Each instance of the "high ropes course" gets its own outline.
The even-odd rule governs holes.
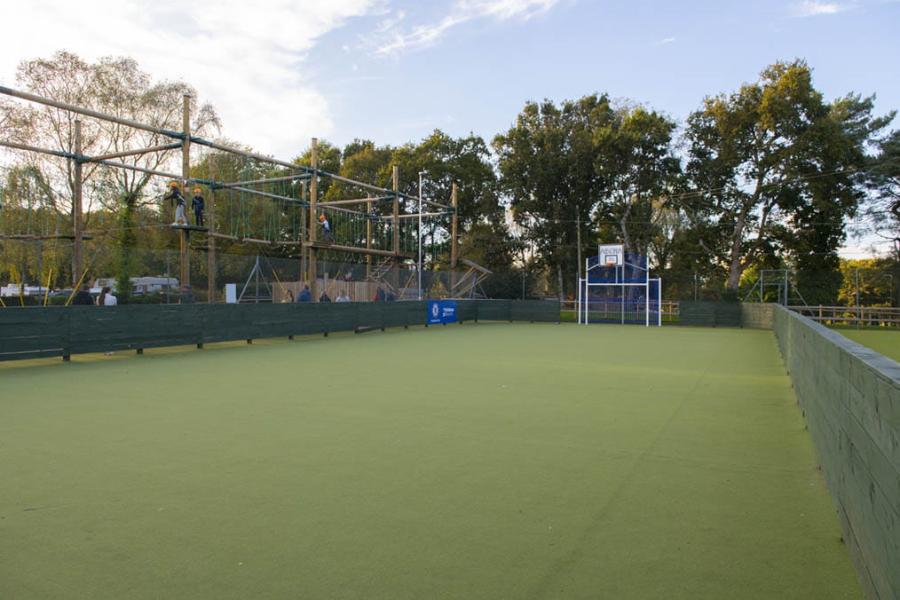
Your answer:
[[[84,192],[89,179],[85,169],[99,167],[177,182],[188,204],[191,190],[199,187],[205,202],[204,223],[170,223],[171,211],[157,198],[157,210],[144,213],[132,227],[171,230],[178,236],[180,285],[190,285],[191,248],[206,252],[209,298],[212,303],[216,288],[217,239],[221,244],[255,245],[299,260],[296,277],[310,287],[313,301],[319,300],[319,259],[336,256],[365,261],[365,278],[402,297],[401,290],[410,288],[401,281],[400,266],[418,259],[416,268],[421,278],[423,230],[430,229],[431,264],[435,265],[435,240],[449,246],[449,266],[452,279],[445,294],[458,297],[469,295],[490,271],[458,257],[457,187],[454,182],[448,203],[401,192],[399,168],[393,166],[391,189],[355,180],[319,168],[317,139],[312,140],[309,165],[300,165],[204,139],[192,133],[190,95],[183,98],[182,131],[174,131],[1,86],[0,94],[77,115],[74,121],[74,144],[68,149],[41,148],[15,140],[0,140],[0,146],[13,150],[50,156],[69,161],[72,198],[71,223],[60,223],[62,212],[54,211],[55,216],[26,206],[27,221],[16,232],[0,231],[0,239],[29,241],[66,240],[72,245],[72,284],[77,286],[86,276],[84,241],[96,237],[102,239],[115,231],[115,226],[87,231],[84,227]],[[149,134],[154,145],[92,155],[83,152],[82,117]],[[192,166],[192,152],[197,147],[205,160]],[[181,169],[171,169],[177,158],[180,149]],[[149,163],[137,164],[144,157],[157,159]],[[459,264],[469,270],[456,274]],[[331,187],[326,200],[322,187]],[[322,226],[324,220],[330,225],[328,232]]]

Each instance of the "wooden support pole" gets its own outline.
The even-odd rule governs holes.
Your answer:
[[[183,106],[182,123],[183,127],[182,152],[182,190],[186,204],[190,177],[190,96],[186,94],[183,97]],[[190,285],[190,264],[189,241],[189,231],[182,228],[179,232],[180,252],[180,284],[183,290],[187,290]],[[187,205],[184,210],[187,212]]]
[[[309,243],[315,243],[317,240],[317,206],[318,178],[316,171],[318,167],[317,152],[317,138],[313,138],[311,148],[311,164],[314,174],[310,181],[309,189],[308,236]],[[307,249],[308,272],[307,277],[313,302],[318,302],[317,275],[317,253],[314,246],[309,246]]]
[[[216,263],[216,237],[214,233],[215,227],[215,192],[213,187],[209,187],[206,203],[206,225],[208,229],[207,236],[207,277],[208,299],[208,304],[214,304],[217,298]],[[215,157],[211,154],[207,160],[211,166]],[[213,179],[212,174],[209,178]]]
[[[451,254],[450,258],[451,280],[451,290],[455,289],[456,285],[456,271],[458,260],[458,190],[457,185],[454,181],[451,188],[451,204],[453,212],[451,218]]]
[[[399,203],[399,167],[395,164],[392,169],[392,188],[394,195],[392,206],[392,250],[395,256],[399,254],[400,248],[400,235],[399,226],[400,222],[399,215],[400,210]],[[395,258],[393,263],[391,284],[395,290],[399,290],[399,259]]]
[[[73,284],[83,277],[83,177],[82,165],[79,160],[75,160],[73,167],[73,233],[74,237],[72,263],[72,278]],[[74,123],[74,150],[76,155],[82,155],[82,134],[81,121],[77,119]]]
[[[307,263],[308,249],[302,244],[307,235],[307,210],[305,205],[300,212],[300,230],[299,241],[301,246],[300,259],[300,268],[299,281],[304,281],[307,276]],[[307,195],[308,186],[307,181],[301,181],[301,198],[305,204],[308,204],[308,193]]]
[[[373,239],[373,222],[371,217],[373,209],[373,201],[369,199],[366,203],[367,210],[366,229],[366,249],[371,251]],[[366,254],[366,280],[368,280],[371,274],[372,258],[373,258],[371,254]]]

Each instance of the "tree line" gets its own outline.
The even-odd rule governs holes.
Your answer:
[[[812,67],[796,59],[767,66],[755,80],[735,90],[708,95],[682,123],[649,106],[596,93],[572,100],[527,102],[508,129],[487,140],[475,133],[455,138],[437,129],[419,141],[392,147],[361,138],[341,147],[324,142],[319,145],[320,169],[390,188],[392,165],[401,167],[401,192],[418,194],[416,173],[427,171],[425,195],[447,201],[453,181],[458,184],[461,254],[495,271],[491,295],[519,296],[524,280],[529,293],[573,294],[579,259],[595,253],[597,243],[623,243],[628,251],[647,256],[652,270],[663,277],[666,298],[738,298],[762,269],[789,269],[795,274],[793,284],[809,304],[832,304],[846,299],[846,264],[837,253],[852,235],[891,240],[893,251],[878,263],[886,273],[896,273],[900,256],[900,130],[889,130],[894,114],[876,115],[873,97],[851,92],[831,100],[815,87]],[[196,92],[183,82],[156,82],[130,58],[104,58],[92,64],[64,51],[46,59],[23,61],[17,72],[17,86],[28,91],[178,131],[182,96]],[[68,160],[18,154],[5,167],[1,227],[6,234],[28,227],[66,228],[74,188]],[[159,182],[151,177],[91,165],[86,192],[88,222],[120,224],[110,243],[118,244],[122,255],[128,254],[129,272],[145,270],[128,248],[172,245],[169,237],[132,225],[139,214],[158,212]],[[72,151],[72,116],[51,109],[1,102],[0,131],[4,138]],[[91,123],[85,133],[85,155],[164,143],[152,133],[125,131],[119,126]],[[215,134],[221,126],[214,107],[194,101],[191,126],[203,135]],[[434,221],[425,232],[433,266],[446,257],[446,226]],[[156,169],[177,158],[173,152],[125,159],[136,165]],[[325,200],[348,195],[345,183],[329,182],[320,188]],[[220,156],[203,154],[193,167],[196,174],[208,174]],[[254,200],[254,211],[293,210]],[[297,151],[296,164],[310,164],[309,149]],[[248,249],[224,243],[223,252],[246,253]],[[238,175],[240,164],[214,167]]]

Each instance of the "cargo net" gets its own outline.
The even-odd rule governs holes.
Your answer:
[[[610,264],[602,256],[588,257],[585,266],[585,277],[579,280],[577,302],[577,322],[582,323],[608,323],[654,325],[661,325],[661,279],[649,277],[646,257],[630,253],[625,253],[622,265]]]

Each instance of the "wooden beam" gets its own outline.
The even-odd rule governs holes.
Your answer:
[[[307,269],[308,249],[301,244],[300,261],[300,267],[298,280],[303,281],[307,274]],[[300,230],[299,241],[302,242],[307,235],[307,210],[301,207],[300,214]],[[307,197],[308,193],[308,181],[301,181],[301,197],[307,207],[308,203]]]
[[[311,176],[308,174],[298,174],[289,176],[268,178],[250,180],[224,183],[216,183],[216,186],[226,188],[260,184],[299,180],[308,180]]]
[[[83,173],[81,161],[73,160],[73,171],[74,186],[73,195],[73,232],[74,236],[72,266],[73,270],[72,278],[74,284],[79,277],[83,277],[83,218],[82,214],[83,208]],[[74,120],[74,151],[77,156],[82,154],[82,124],[80,120]]]
[[[399,166],[393,164],[392,173],[392,187],[394,194],[392,206],[392,249],[394,257],[399,254],[399,245],[400,234],[399,227],[400,223],[399,214],[400,210],[399,203],[400,198],[399,193]],[[395,258],[392,265],[391,282],[390,282],[394,289],[399,289],[399,261]]]
[[[392,195],[391,191],[376,185],[365,183],[324,171],[316,170],[318,174],[329,179],[341,182],[374,192],[386,193]]]
[[[253,188],[235,187],[230,187],[229,189],[240,192],[263,197],[280,200],[296,204],[304,205],[303,201],[295,198],[252,189]]]
[[[329,204],[320,202],[316,205],[322,210],[329,210],[335,212],[339,212],[347,214],[364,215],[367,213],[356,210],[349,209],[338,206],[327,205]]]
[[[421,216],[424,217],[431,217],[446,216],[449,212],[433,212],[431,213],[422,213]],[[418,218],[419,214],[417,213],[410,214],[402,214],[397,217],[400,219],[413,219]]]
[[[106,160],[126,157],[131,156],[141,155],[149,153],[176,149],[182,146],[182,142],[173,143],[138,149],[106,154],[97,156],[85,157],[82,162],[97,162]]]
[[[307,281],[310,286],[310,290],[313,302],[318,302],[316,250],[317,232],[318,223],[317,218],[317,209],[318,177],[316,173],[310,180],[309,193],[310,192],[308,218],[308,246],[304,245],[308,250],[307,262],[308,266]],[[311,148],[311,165],[314,173],[316,172],[318,164],[317,156],[318,152],[317,148],[318,142],[316,138],[313,138]]]
[[[188,190],[190,175],[190,96],[186,94],[183,96],[182,111],[182,124],[183,136],[181,145],[182,149],[182,188],[185,204],[187,203]],[[184,291],[190,284],[190,267],[189,232],[182,228],[179,232],[180,252],[180,286]],[[188,209],[187,204],[185,208],[185,215]]]
[[[12,89],[4,86],[0,86],[0,94],[6,95],[56,108],[70,112],[118,124],[137,129],[143,130],[173,138],[180,138],[183,134],[161,128],[140,123],[139,122],[109,115],[74,105],[41,97],[33,94]]]
[[[368,254],[376,256],[382,256],[398,258],[411,258],[414,256],[409,253],[402,253],[396,254],[388,250],[374,249],[352,246],[348,246],[332,243],[316,241],[308,241],[303,244],[309,248],[314,248],[322,250],[330,250],[360,254]]]
[[[0,146],[15,149],[49,155],[70,159],[78,160],[82,158],[79,154],[64,151],[47,149],[5,140],[0,140]]]
[[[206,225],[208,227],[207,244],[207,286],[208,290],[207,295],[209,304],[215,304],[217,297],[217,280],[216,273],[217,269],[216,252],[216,247],[214,231],[215,227],[215,194],[214,187],[210,186],[207,194],[205,215]],[[211,170],[214,158],[211,154],[208,158],[208,163]]]
[[[366,248],[371,251],[373,239],[373,223],[372,219],[366,219]],[[366,280],[368,280],[371,274],[372,258],[372,254],[366,254]],[[373,203],[370,199],[367,203],[367,211],[370,215],[373,210]]]
[[[235,241],[240,241],[240,237],[231,235],[210,231],[207,236],[214,238],[225,239]]]
[[[451,219],[451,254],[450,258],[451,280],[451,289],[455,289],[456,285],[456,271],[458,259],[458,190],[457,185],[454,181],[451,188],[451,204],[453,212]]]
[[[370,196],[365,198],[333,200],[331,201],[318,202],[319,206],[338,206],[343,205],[366,204],[370,204],[374,201],[378,201],[392,199],[392,196],[378,197],[374,198]]]

